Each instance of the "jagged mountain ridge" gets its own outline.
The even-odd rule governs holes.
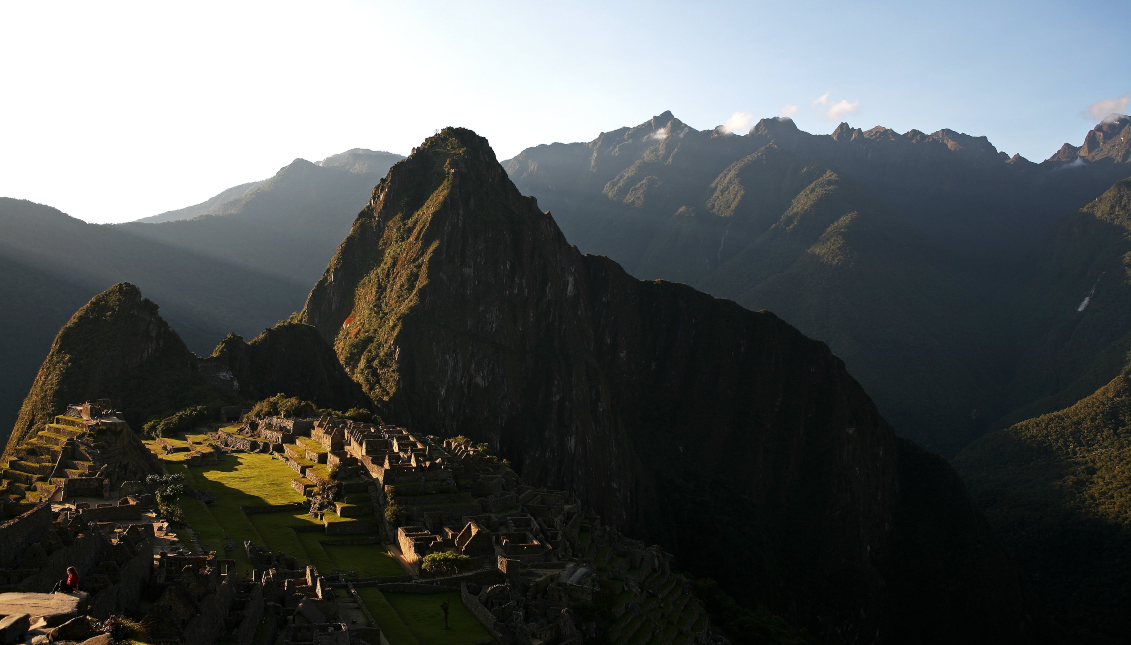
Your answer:
[[[567,237],[584,251],[609,255],[636,277],[672,279],[733,299],[749,309],[771,309],[804,332],[829,343],[901,432],[943,454],[953,454],[1018,406],[1007,387],[1019,362],[1045,332],[1025,325],[1025,310],[1002,308],[1001,302],[1014,302],[1032,275],[1034,249],[1054,230],[1056,221],[1131,172],[1131,166],[1111,156],[1075,164],[1052,162],[1036,164],[997,151],[987,139],[949,131],[898,133],[879,127],[864,131],[842,124],[831,136],[803,133],[789,119],[764,119],[742,137],[717,130],[697,132],[667,112],[638,126],[605,133],[590,143],[556,144],[528,149],[505,164],[518,187],[551,208]],[[814,231],[806,237],[796,233],[799,212]],[[833,175],[818,183],[818,167]],[[1016,327],[1024,326],[1028,334],[1018,339]]]
[[[193,219],[197,217],[211,215],[221,215],[240,210],[240,206],[232,204],[270,180],[262,180],[245,183],[229,188],[198,204],[135,220],[141,223],[158,223]],[[356,148],[326,158],[316,163],[318,166],[339,168],[357,174],[370,174],[383,176],[393,164],[404,156],[393,153]]]
[[[1014,640],[1025,618],[1012,566],[946,463],[897,438],[838,358],[768,312],[752,312],[676,283],[636,281],[608,258],[580,255],[549,217],[512,185],[484,139],[467,130],[445,129],[396,166],[378,186],[308,300],[301,316],[332,342],[343,364],[388,417],[422,432],[466,436],[489,443],[531,482],[571,490],[603,517],[636,536],[665,544],[688,570],[715,576],[745,601],[762,602],[813,629],[827,642],[900,642],[913,633],[929,639]],[[716,524],[726,529],[703,534],[702,526]]]
[[[131,283],[119,283],[97,295],[75,313],[59,331],[20,410],[14,429],[6,442],[5,457],[26,438],[40,431],[69,404],[107,398],[123,412],[126,421],[138,432],[150,418],[165,416],[188,406],[205,405],[216,408],[224,404],[245,403],[280,393],[312,401],[323,407],[346,409],[369,404],[361,390],[347,375],[332,350],[310,326],[281,322],[247,343],[234,334],[227,337],[208,358],[200,358],[191,352],[174,329],[158,314],[158,306]]]

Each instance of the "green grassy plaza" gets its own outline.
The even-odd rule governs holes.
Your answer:
[[[243,505],[273,505],[304,501],[290,485],[296,473],[280,460],[258,453],[221,454],[217,465],[186,466],[182,463],[165,463],[169,473],[183,473],[187,487],[211,492],[217,498],[210,505],[184,495],[180,502],[185,518],[204,549],[234,560],[241,575],[251,571],[242,542],[248,540],[295,558],[300,566],[315,565],[325,576],[337,571],[354,572],[358,577],[403,575],[402,569],[380,544],[342,546],[321,544],[320,540],[373,537],[374,533],[329,538],[323,531],[295,531],[292,527],[322,527],[321,522],[301,512],[244,513],[239,507]],[[359,594],[393,645],[442,645],[471,644],[490,636],[461,603],[458,594],[451,594],[449,623],[453,629],[445,631],[440,606],[445,594],[382,593],[378,588],[358,588]],[[230,535],[236,549],[225,553],[223,546],[229,542],[225,535]]]

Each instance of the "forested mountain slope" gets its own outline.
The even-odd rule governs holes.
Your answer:
[[[633,536],[665,545],[687,571],[714,576],[743,602],[762,603],[813,630],[824,642],[1016,642],[1028,625],[1015,569],[946,462],[897,437],[861,388],[823,343],[810,340],[769,312],[753,312],[676,283],[636,281],[608,258],[580,255],[532,198],[521,197],[483,139],[468,130],[446,129],[426,142],[382,181],[306,302],[302,317],[332,342],[343,364],[391,420],[440,435],[463,434],[490,444],[531,483],[574,491],[592,510]],[[794,233],[808,244],[843,217],[835,206],[804,208],[793,211]],[[797,186],[846,192],[872,205],[825,170],[796,168]]]
[[[9,428],[56,333],[78,307],[112,284],[129,280],[164,305],[162,310],[192,350],[204,356],[230,332],[249,337],[299,309],[311,285],[316,281],[375,184],[401,156],[355,148],[314,164],[298,159],[268,180],[234,187],[199,205],[153,217],[181,221],[104,226],[86,224],[49,207],[11,199],[0,199],[0,264],[4,278],[0,293],[9,309],[0,319],[0,354],[7,368],[0,376],[0,428]]]
[[[997,532],[1019,557],[1029,581],[1050,604],[1055,616],[1073,629],[1103,642],[1126,642],[1131,626],[1126,608],[1131,601],[1131,422],[1131,256],[1131,180],[1123,180],[1061,225],[1049,242],[1043,266],[1030,291],[1022,296],[1031,306],[1036,323],[1049,330],[1029,362],[1017,371],[1017,390],[1047,395],[1030,404],[1029,408],[1048,408],[1059,402],[1064,409],[1025,420],[974,442],[954,460]],[[1096,389],[1081,400],[1077,393],[1089,386]],[[1119,375],[1104,384],[1113,370]]]

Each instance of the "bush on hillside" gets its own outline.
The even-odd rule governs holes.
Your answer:
[[[248,413],[244,416],[244,420],[252,420],[270,417],[282,417],[291,418],[311,416],[317,408],[311,402],[302,400],[296,397],[288,397],[281,393],[257,402]]]
[[[153,418],[142,427],[144,435],[154,438],[171,436],[188,431],[199,425],[205,424],[212,420],[215,415],[213,410],[207,406],[199,405],[185,408],[163,418]]]

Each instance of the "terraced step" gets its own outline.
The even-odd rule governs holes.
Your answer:
[[[54,470],[54,463],[48,462],[36,463],[20,460],[10,460],[8,467],[9,469],[27,473],[39,476],[49,476]]]
[[[33,486],[37,480],[37,476],[32,474],[13,470],[5,468],[2,472],[2,478],[24,485],[26,487]]]
[[[86,433],[83,429],[65,425],[57,424],[47,424],[45,430],[52,433],[66,436],[70,438],[75,438]]]
[[[699,620],[701,612],[700,609],[697,604],[689,604],[681,614],[676,623],[680,630],[685,632],[690,631],[695,624]]]
[[[53,460],[57,460],[62,453],[62,447],[53,444],[49,444],[45,442],[37,436],[26,443],[26,447],[33,448],[41,455],[48,456]]]
[[[619,636],[613,641],[620,645],[626,645],[636,633],[645,624],[645,618],[642,614],[641,616],[632,616],[630,620],[621,631]]]
[[[71,437],[63,434],[59,434],[47,431],[42,431],[37,434],[37,439],[45,444],[59,448],[63,447]]]

